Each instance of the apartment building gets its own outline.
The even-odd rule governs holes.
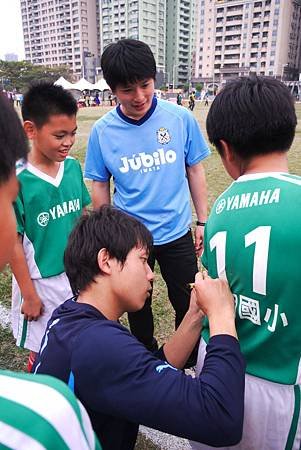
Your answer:
[[[166,0],[167,6],[167,12],[166,39],[167,43],[166,52],[166,69],[169,75],[170,82],[176,87],[188,83],[191,77],[192,61],[192,57],[195,46],[195,36],[196,0]]]
[[[196,50],[193,68],[194,78],[203,81],[223,81],[233,77],[248,74],[252,72],[269,76],[275,76],[284,80],[297,79],[301,70],[301,0],[198,0],[196,12],[197,16],[196,31]]]
[[[156,59],[158,71],[164,73],[165,69],[165,48],[166,44],[165,40],[166,14],[166,0],[102,0],[100,8],[100,32],[101,52],[109,44],[118,40],[126,38],[138,39],[143,41],[149,45]]]
[[[60,65],[68,65],[78,79],[83,76],[91,82],[95,82],[95,67],[99,53],[99,0],[20,0],[24,38],[25,54],[25,58],[34,64],[41,65],[55,66]]]

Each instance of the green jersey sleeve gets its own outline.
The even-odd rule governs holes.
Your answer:
[[[17,226],[17,233],[24,235],[25,223],[24,205],[23,202],[22,194],[20,191],[15,202],[14,203],[14,209],[16,218]]]

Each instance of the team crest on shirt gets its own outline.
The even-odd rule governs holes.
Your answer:
[[[162,127],[158,129],[157,133],[157,137],[158,143],[159,143],[163,145],[169,143],[171,139],[171,137],[168,130],[166,128]]]
[[[42,227],[46,227],[48,224],[50,217],[48,212],[43,212],[38,215],[37,220],[38,224]]]

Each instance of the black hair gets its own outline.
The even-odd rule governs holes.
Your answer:
[[[16,112],[6,96],[0,92],[0,184],[1,184],[9,180],[10,176],[14,173],[16,161],[21,158],[26,158],[28,151],[27,140],[20,120]]]
[[[154,56],[149,46],[145,43],[141,41],[132,39],[124,39],[115,43],[109,44],[105,49],[101,58],[101,67],[103,71],[103,76],[113,92],[114,92],[118,84],[125,86],[131,83],[151,78],[155,80],[156,74],[156,64]]]
[[[81,291],[87,288],[101,272],[97,260],[98,252],[103,248],[107,249],[110,256],[114,258],[122,264],[124,264],[128,254],[134,247],[139,246],[143,247],[150,251],[153,241],[151,233],[148,230],[141,222],[121,211],[109,205],[105,205],[95,211],[81,217],[78,223],[70,234],[64,257],[65,268],[73,293],[76,295]]]
[[[216,97],[213,102],[208,114],[206,124],[209,141],[214,144],[222,156],[222,148],[219,140],[225,140],[242,159],[249,159],[256,155],[271,153],[277,151],[284,152],[289,149],[294,138],[297,121],[293,98],[288,89],[282,82],[272,78],[252,75],[252,76],[239,78],[229,81]]]
[[[22,104],[22,116],[24,121],[28,120],[33,122],[39,129],[48,122],[50,116],[62,114],[69,116],[77,115],[77,104],[72,94],[60,86],[57,86],[49,82],[41,81],[37,83],[32,84],[24,96]]]

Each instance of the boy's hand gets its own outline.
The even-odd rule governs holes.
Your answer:
[[[209,319],[210,333],[211,336],[218,334],[228,334],[237,337],[235,326],[235,315],[234,300],[227,281],[219,279],[213,279],[209,277],[206,271],[196,274],[194,287],[196,292],[196,299],[198,306],[202,309]]]
[[[39,297],[35,296],[30,298],[25,298],[23,299],[23,303],[21,309],[21,313],[24,314],[24,318],[28,320],[29,321],[36,320],[42,315],[43,311],[43,305]]]

